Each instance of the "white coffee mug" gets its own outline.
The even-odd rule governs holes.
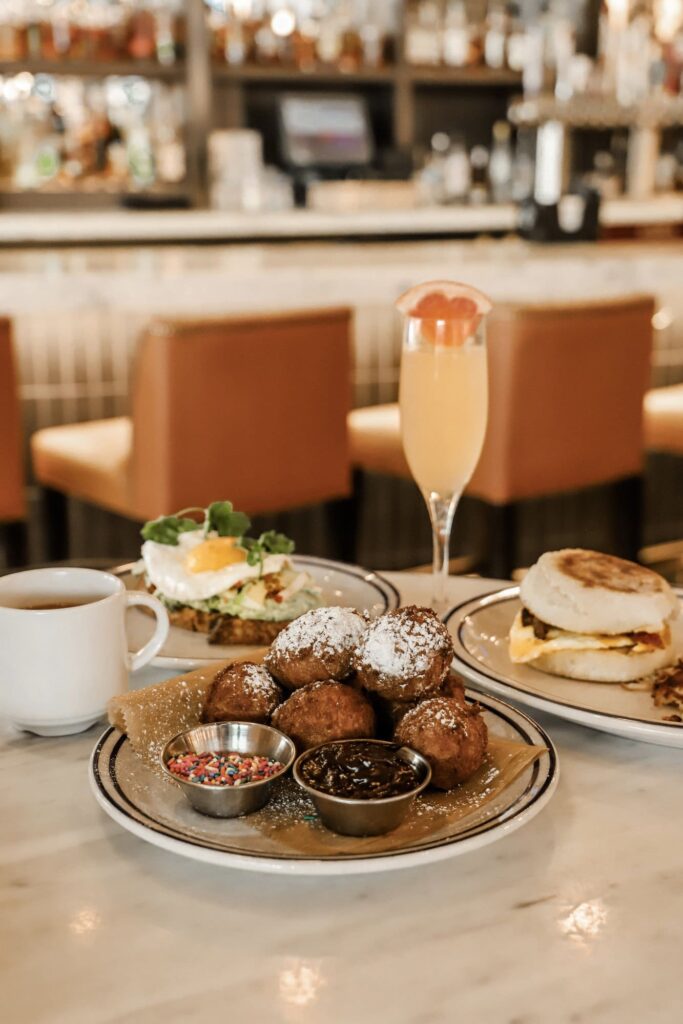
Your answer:
[[[41,735],[67,735],[85,730],[102,717],[108,700],[128,689],[128,673],[144,666],[155,656],[168,636],[169,622],[165,607],[148,593],[127,591],[122,581],[110,573],[80,568],[46,568],[25,571],[0,577],[0,711],[18,727]],[[129,655],[125,626],[125,610],[132,605],[145,605],[153,611],[157,621],[153,636],[138,652]]]

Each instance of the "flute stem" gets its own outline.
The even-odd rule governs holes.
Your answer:
[[[451,531],[455,512],[460,497],[459,493],[445,497],[434,492],[424,495],[429,509],[432,527],[433,541],[433,565],[432,582],[433,586],[432,607],[440,616],[446,611],[446,583],[449,572],[449,548]]]

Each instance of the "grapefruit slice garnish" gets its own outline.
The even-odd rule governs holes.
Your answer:
[[[476,332],[483,316],[490,312],[492,304],[488,297],[473,287],[456,282],[442,281],[431,281],[411,288],[398,298],[396,308],[407,317],[421,321],[421,335],[432,344],[461,345]]]

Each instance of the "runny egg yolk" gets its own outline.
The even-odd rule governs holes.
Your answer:
[[[219,537],[205,540],[190,551],[185,560],[185,568],[191,573],[217,571],[231,565],[246,561],[247,552],[237,545],[237,537]]]

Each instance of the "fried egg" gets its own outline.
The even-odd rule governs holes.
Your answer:
[[[532,626],[523,626],[521,610],[516,616],[509,633],[509,649],[510,659],[517,664],[530,662],[544,655],[560,651],[602,651],[628,648],[630,653],[646,653],[658,648],[642,642],[635,642],[633,636],[626,634],[615,635],[601,634],[578,634],[556,628],[551,628],[546,639],[536,637]],[[662,645],[666,646],[670,640],[670,633],[668,627],[646,627],[645,632],[662,636]]]
[[[207,600],[259,576],[278,572],[292,564],[286,555],[267,555],[262,565],[249,566],[246,561],[246,552],[235,544],[234,538],[205,537],[201,529],[180,534],[178,545],[174,546],[149,540],[144,542],[141,553],[146,575],[150,583],[168,599],[182,603]]]

